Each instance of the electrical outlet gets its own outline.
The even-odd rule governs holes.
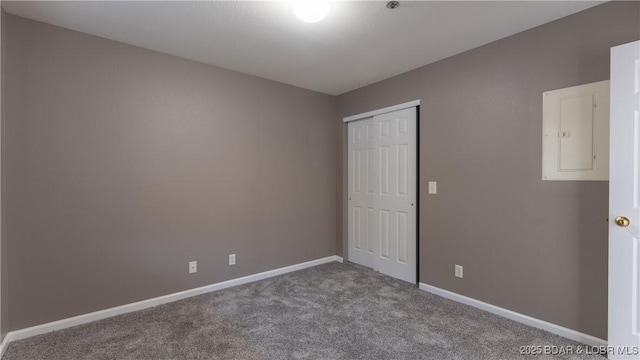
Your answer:
[[[459,278],[463,278],[463,266],[455,264],[455,276]]]
[[[229,265],[235,265],[236,263],[236,254],[230,254],[229,257]]]
[[[193,261],[189,262],[189,273],[196,273],[197,271],[197,261]]]

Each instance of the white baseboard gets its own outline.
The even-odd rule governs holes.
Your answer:
[[[344,259],[343,261],[343,257],[339,256],[335,255],[337,256],[334,256],[336,262],[343,263]]]
[[[9,338],[8,333],[4,338],[0,344],[0,360],[8,347],[10,341]]]
[[[323,258],[276,269],[196,288],[154,298],[107,309],[60,320],[10,332],[5,337],[0,345],[0,358],[1,358],[10,342],[20,340],[34,336],[75,326],[111,317],[153,307],[160,305],[219,290],[261,280],[272,277],[335,261],[342,262],[342,257],[336,256],[329,256]]]
[[[596,337],[548,322],[522,314],[487,303],[433,286],[423,283],[419,283],[420,289],[446,298],[458,302],[504,317],[533,327],[541,329],[560,336],[592,346],[607,346],[607,341]]]

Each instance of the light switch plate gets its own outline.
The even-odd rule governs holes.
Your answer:
[[[428,184],[428,194],[437,194],[437,182],[433,181],[429,181]]]

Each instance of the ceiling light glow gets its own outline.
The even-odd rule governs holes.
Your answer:
[[[296,16],[301,20],[310,23],[315,23],[320,21],[324,19],[328,14],[330,10],[330,6],[328,0],[293,0],[293,10]]]

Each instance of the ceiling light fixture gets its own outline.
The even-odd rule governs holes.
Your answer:
[[[320,21],[324,19],[328,14],[330,10],[330,6],[328,0],[293,0],[293,10],[295,14],[299,19],[308,23],[315,23]]]

